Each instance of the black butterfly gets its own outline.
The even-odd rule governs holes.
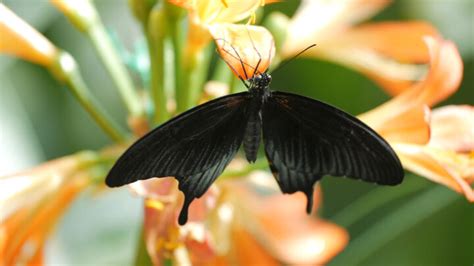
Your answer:
[[[283,193],[305,192],[307,199],[307,212],[311,212],[313,185],[325,175],[345,176],[384,185],[395,185],[402,182],[404,173],[399,159],[387,142],[361,121],[343,111],[322,102],[294,94],[270,90],[271,75],[263,72],[249,79],[248,91],[229,95],[208,102],[185,112],[153,130],[133,144],[117,161],[106,178],[106,184],[111,187],[120,186],[140,180],[156,177],[174,176],[179,182],[179,188],[185,195],[184,204],[179,216],[179,224],[184,225],[187,220],[188,207],[193,200],[202,196],[231,161],[242,144],[248,161],[255,162],[262,135],[266,155],[271,170]]]

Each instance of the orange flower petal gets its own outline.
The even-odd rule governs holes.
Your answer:
[[[260,230],[255,232],[259,239],[261,244],[274,256],[286,264],[314,264],[318,265],[327,263],[330,259],[343,250],[349,239],[347,232],[340,227],[334,224],[315,219],[309,216],[296,218],[289,216],[285,216],[279,215],[278,211],[274,210],[260,214]]]
[[[432,114],[431,124],[432,136],[430,140],[429,146],[462,153],[468,153],[474,151],[474,106],[465,105],[459,106],[452,105],[438,108],[435,109]]]
[[[182,204],[178,201],[166,202],[157,208],[151,204],[145,203],[145,229],[147,249],[155,264],[159,264],[163,258],[200,265],[218,265],[239,264],[252,265],[257,262],[267,265],[278,262],[291,263],[324,263],[341,251],[347,243],[348,236],[344,230],[335,225],[315,219],[305,213],[306,197],[300,193],[292,195],[282,195],[272,177],[269,173],[256,171],[246,180],[226,180],[218,184],[191,205],[190,212],[190,221],[184,226],[177,226],[177,213]],[[320,190],[318,186],[315,191],[315,210],[320,203]]]
[[[317,219],[305,213],[306,199],[304,193],[286,194],[281,194],[271,175],[264,173],[252,175],[247,183],[237,181],[230,184],[228,188],[236,197],[231,200],[236,202],[236,217],[234,221],[252,235],[266,252],[284,264],[304,264],[308,265],[323,264],[342,250],[348,242],[348,236],[345,230],[335,225]],[[319,207],[321,190],[318,185],[314,193],[314,212]]]
[[[428,63],[430,58],[427,47],[423,41],[423,36],[439,36],[437,30],[431,25],[425,22],[413,21],[408,22],[392,22],[372,23],[358,26],[345,31],[343,35],[337,37],[337,39],[351,46],[360,47],[371,49],[384,56],[392,58],[405,63],[415,63],[419,64]]]
[[[470,202],[474,202],[474,191],[470,184],[474,183],[474,152],[467,154],[461,154],[450,151],[444,150],[439,149],[428,146],[426,149],[429,154],[440,164],[447,170],[452,178],[456,181],[459,186],[461,191]]]
[[[2,247],[3,261],[6,265],[15,264],[31,263],[42,258],[42,250],[44,246],[44,242],[58,220],[58,219],[77,195],[81,191],[88,185],[88,178],[82,175],[73,176],[58,187],[58,191],[51,193],[46,197],[35,202],[35,206],[27,207],[14,214],[10,217],[6,219],[6,224],[0,225],[0,243],[5,241],[9,244]],[[25,254],[24,245],[28,245],[30,250]]]
[[[462,155],[451,152],[448,152],[424,146],[404,144],[392,144],[404,167],[405,168],[419,175],[427,178],[433,181],[444,185],[459,193],[463,193],[469,201],[474,202],[474,190],[470,187],[469,182],[474,182],[474,154],[468,155]]]
[[[383,23],[369,24],[356,27],[342,32],[338,35],[320,43],[317,49],[311,50],[307,55],[334,61],[341,64],[360,71],[364,73],[377,82],[391,94],[398,94],[411,86],[414,82],[419,80],[425,73],[425,67],[417,64],[427,63],[430,59],[427,46],[423,41],[423,36],[438,36],[437,32],[431,25],[420,22],[385,22]]]
[[[227,263],[227,265],[266,265],[270,266],[275,265],[280,265],[260,244],[254,237],[245,230],[239,229],[234,229],[232,233],[234,243],[232,252],[236,255],[227,257],[227,262],[234,262],[232,263]]]
[[[229,24],[217,24],[209,27],[210,32],[216,42],[219,53],[233,71],[235,75],[245,80],[251,78],[254,74],[263,73],[267,70],[275,53],[275,50],[273,38],[269,31],[262,27],[256,26]]]
[[[182,240],[179,239],[179,228],[176,222],[177,216],[176,214],[178,206],[177,202],[164,204],[159,210],[149,204],[145,204],[144,209],[144,236],[148,253],[154,265],[161,265],[162,260],[165,258],[173,258],[173,251],[182,244]]]
[[[11,214],[27,206],[35,205],[40,200],[59,188],[65,177],[71,174],[79,165],[81,159],[85,159],[89,155],[85,154],[74,155],[61,158],[50,161],[34,168],[12,176],[0,177],[0,206],[2,210],[0,213],[0,220],[6,218]]]
[[[355,27],[343,32],[320,45],[321,49],[312,51],[315,55],[321,54],[320,56],[363,72],[379,84],[391,94],[398,94],[410,86],[424,74],[424,68],[415,64],[427,64],[430,58],[428,49],[423,41],[423,36],[431,36],[435,37],[439,36],[435,28],[429,24],[422,22],[384,22],[382,23],[372,23]]]
[[[427,178],[431,180],[452,188],[457,191],[460,191],[460,188],[456,182],[456,181],[449,177],[449,173],[428,154],[423,150],[423,146],[406,144],[392,144],[392,146],[395,150],[405,168],[419,175]]]
[[[141,180],[130,184],[128,186],[132,192],[140,196],[151,199],[156,200],[167,202],[171,202],[175,201],[178,193],[177,190],[178,183],[177,180],[171,177],[164,178],[153,178],[145,180]]]
[[[397,117],[403,119],[404,115],[411,114],[409,117],[414,120],[408,122],[411,128],[418,128],[414,133],[426,132],[414,143],[423,143],[426,139],[428,130],[427,119],[421,119],[423,112],[421,108],[425,105],[432,105],[444,99],[454,92],[458,87],[462,77],[462,62],[456,47],[451,42],[438,39],[426,38],[426,42],[430,51],[431,65],[430,71],[425,80],[413,86],[398,96],[368,112],[361,115],[359,117],[377,130],[383,131],[388,128],[397,129],[397,125],[389,125],[390,121]],[[394,139],[400,140],[414,140],[411,133],[410,139],[405,139],[404,135],[407,132],[399,131],[400,135]],[[403,124],[407,123],[407,118],[406,120]],[[424,120],[424,124],[420,123]]]
[[[207,21],[210,23],[234,23],[245,19],[249,17],[256,12],[257,9],[263,4],[261,0],[202,0],[198,1],[197,7],[200,12],[200,17],[203,18],[207,15]],[[208,10],[214,8],[212,7],[217,7],[209,12]]]
[[[196,24],[207,25],[218,23],[232,23],[240,21],[249,17],[257,10],[257,8],[265,3],[260,0],[196,0],[192,1],[184,0],[171,0],[170,2],[181,7],[189,9],[192,22]]]
[[[430,138],[430,109],[425,105],[401,106],[389,105],[388,108],[376,108],[368,112],[358,116],[358,117],[376,131],[387,140],[391,142],[400,142],[418,144],[427,144]]]
[[[289,57],[301,51],[309,45],[315,43],[319,44],[325,40],[338,34],[349,26],[369,17],[387,5],[391,1],[387,0],[357,0],[335,1],[309,0],[303,0],[295,14],[292,18],[288,27],[287,33],[288,35],[282,51],[284,57]]]
[[[4,5],[0,3],[0,53],[4,53],[19,57],[26,60],[45,66],[50,65],[56,56],[58,51],[54,45],[49,42],[46,38],[17,16]]]
[[[73,200],[90,182],[89,172],[80,172],[84,165],[88,165],[98,157],[87,152],[83,152],[51,161],[17,175],[0,178],[0,222],[0,255],[0,264],[11,265],[32,263],[42,258],[42,250],[44,242],[61,215]]]
[[[172,259],[178,264],[207,264],[215,258],[215,244],[210,241],[210,234],[208,230],[204,225],[204,221],[210,217],[210,212],[215,209],[216,201],[216,190],[214,186],[209,189],[203,196],[193,202],[190,207],[188,216],[189,218],[187,224],[183,226],[179,226],[177,222],[179,212],[182,206],[182,193],[178,190],[177,181],[170,177],[168,178],[158,179],[154,178],[143,182],[136,182],[131,186],[132,190],[142,196],[146,197],[144,207],[145,211],[144,226],[146,246],[154,265],[161,265],[164,258],[168,259]]]
[[[426,104],[432,106],[452,95],[458,88],[462,80],[463,68],[463,63],[460,55],[454,43],[437,38],[425,37],[424,39],[429,49],[430,55],[430,69],[428,74],[424,80],[406,92],[400,99],[400,101],[413,102],[413,101]]]

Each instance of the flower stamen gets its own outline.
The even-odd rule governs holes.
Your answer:
[[[228,8],[228,5],[226,0],[221,0],[221,3],[225,6],[223,7]]]

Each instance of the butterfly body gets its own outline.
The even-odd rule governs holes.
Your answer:
[[[247,159],[249,163],[255,162],[261,139],[262,123],[262,107],[265,103],[266,99],[271,95],[270,87],[271,77],[268,73],[264,73],[256,76],[250,80],[249,93],[250,101],[248,113],[248,120],[245,131],[244,135],[243,146],[245,153]]]
[[[186,195],[178,221],[181,225],[187,222],[187,209],[193,200],[202,196],[234,157],[242,145],[248,162],[255,162],[262,137],[265,153],[271,170],[283,193],[304,192],[307,197],[307,212],[311,212],[313,185],[325,175],[344,176],[384,185],[395,185],[402,182],[404,173],[398,158],[387,142],[361,121],[337,108],[316,100],[294,94],[270,90],[271,76],[265,72],[249,79],[249,91],[228,95],[205,103],[183,113],[155,129],[137,141],[120,157],[107,176],[106,181],[107,186],[115,187],[148,178],[174,176],[179,182],[178,188]]]

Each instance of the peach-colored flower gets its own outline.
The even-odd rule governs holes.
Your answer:
[[[0,3],[0,53],[4,53],[19,57],[28,61],[45,66],[48,66],[52,64],[58,53],[58,49],[52,44],[42,35],[16,15],[4,5]]]
[[[323,264],[340,252],[348,242],[348,235],[344,229],[315,217],[308,216],[304,210],[305,196],[301,194],[283,195],[273,181],[271,174],[256,171],[244,179],[232,180],[222,180],[212,187],[206,194],[191,205],[189,215],[190,219],[186,225],[180,227],[176,222],[181,203],[177,198],[181,198],[176,181],[169,179],[150,180],[138,182],[133,185],[134,190],[147,198],[145,208],[145,231],[148,251],[155,265],[162,265],[164,258],[177,263],[190,263],[194,265],[225,265],[229,264],[244,265],[313,264]],[[316,189],[314,208],[317,209],[320,203],[320,190]]]
[[[432,114],[431,121],[431,137],[429,145],[436,148],[453,151],[461,153],[468,153],[474,150],[474,107],[467,105],[460,106],[446,106],[435,109]]]
[[[401,143],[395,144],[395,149],[399,151],[400,157],[406,168],[435,182],[440,183],[464,195],[470,202],[474,202],[474,193],[473,188],[469,185],[474,182],[474,106],[447,106],[434,109],[432,113],[430,125],[432,134],[430,141],[425,145],[417,145],[405,143]]]
[[[188,44],[187,53],[198,50],[208,44],[212,37],[216,42],[219,52],[223,58],[229,65],[235,74],[243,79],[249,79],[253,73],[263,72],[268,68],[275,51],[272,35],[265,28],[258,26],[251,26],[239,24],[233,24],[248,18],[252,18],[259,7],[264,5],[266,1],[260,0],[214,0],[210,1],[198,0],[170,0],[170,2],[185,8],[189,10],[189,19]],[[258,70],[254,69],[258,66]]]
[[[245,80],[249,79],[255,74],[264,73],[269,67],[272,59],[275,53],[275,50],[273,38],[269,31],[262,27],[256,26],[248,26],[233,24],[216,24],[209,27],[209,31],[216,41],[217,48],[222,58],[231,68],[235,75]]]
[[[218,0],[207,1],[203,0],[168,0],[174,4],[186,8],[189,13],[189,19],[188,42],[193,49],[198,49],[209,43],[211,36],[208,31],[208,26],[224,23],[235,23],[250,17],[257,9],[261,4],[261,0],[245,0],[241,1],[231,0],[224,1]]]
[[[205,195],[193,203],[188,215],[189,219],[185,226],[179,226],[177,223],[178,211],[183,203],[175,179],[169,179],[149,180],[135,183],[131,186],[141,195],[146,197],[145,202],[144,225],[146,246],[154,265],[162,265],[165,259],[170,260],[179,265],[190,265],[190,261],[195,262],[206,261],[214,255],[209,245],[209,234],[207,234],[203,223],[201,223],[215,206],[216,192],[214,187],[207,191]]]
[[[474,193],[470,183],[474,182],[474,116],[471,106],[452,106],[435,109],[430,116],[429,107],[445,99],[458,89],[462,76],[462,61],[456,47],[453,43],[441,39],[425,38],[431,60],[429,72],[424,80],[407,89],[395,98],[364,114],[360,115],[361,119],[367,123],[388,140],[400,158],[402,163],[405,168],[419,175],[446,186],[464,195],[470,201],[474,201]]]
[[[405,22],[387,22],[363,24],[355,26],[356,23],[368,18],[389,4],[390,0],[349,0],[339,1],[303,0],[299,8],[289,23],[287,29],[287,36],[281,52],[284,57],[290,57],[315,42],[318,46],[306,52],[303,56],[313,57],[335,62],[362,72],[377,82],[391,94],[397,94],[412,85],[414,81],[421,79],[425,73],[425,68],[419,64],[429,63],[429,54],[422,40],[423,36],[427,35],[437,37],[438,33],[432,26],[424,22],[415,21]]]
[[[265,1],[259,0],[187,0],[168,0],[172,3],[188,9],[190,13],[190,18],[193,24],[204,25],[202,26],[220,23],[233,23],[241,21],[248,18],[261,6],[265,4]]]
[[[54,160],[19,174],[0,178],[0,228],[0,265],[15,265],[19,264],[34,265],[42,265],[43,249],[47,238],[61,215],[76,196],[91,183],[90,177],[87,172],[81,171],[82,167],[94,158],[90,153],[81,153]]]

